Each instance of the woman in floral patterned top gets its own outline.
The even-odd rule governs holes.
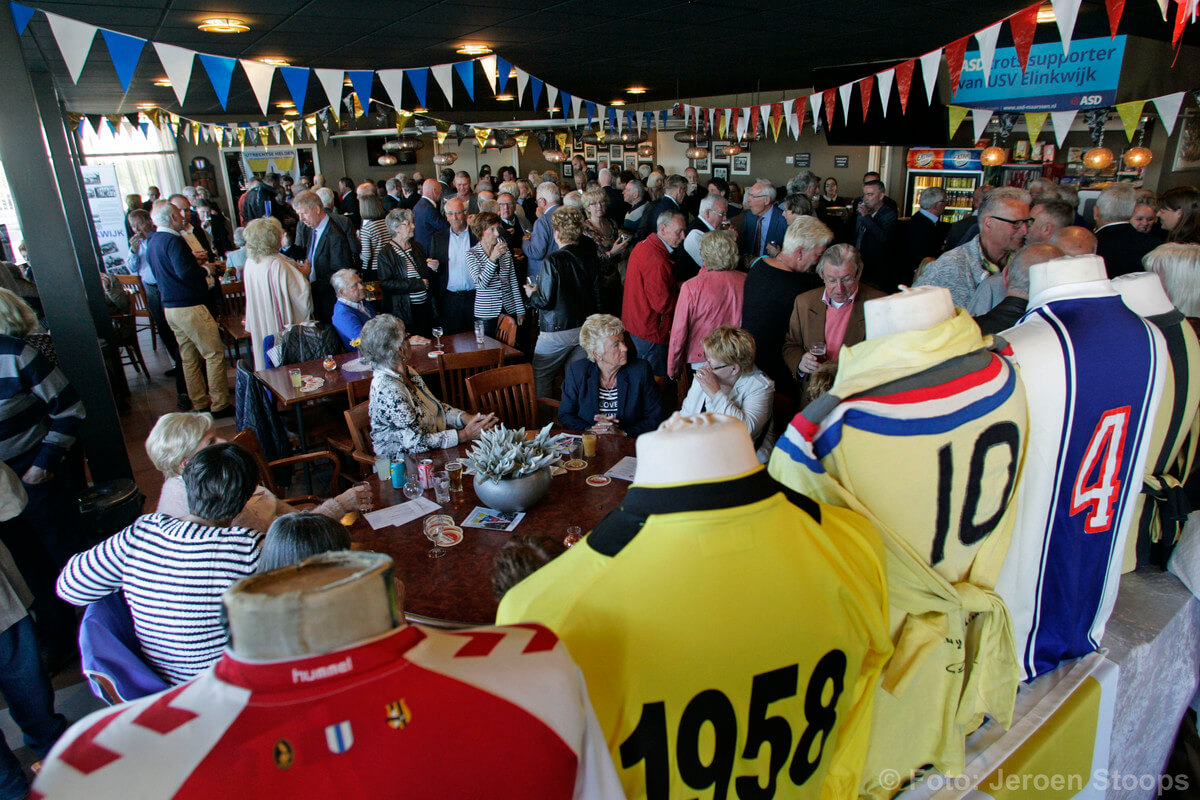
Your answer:
[[[451,447],[477,438],[480,433],[496,423],[494,414],[473,414],[448,406],[435,397],[418,374],[408,366],[411,352],[403,322],[393,315],[381,314],[366,323],[361,332],[360,354],[374,369],[370,392],[369,409],[372,442],[376,456],[400,461],[408,454]]]

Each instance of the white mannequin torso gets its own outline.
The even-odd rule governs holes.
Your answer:
[[[659,426],[657,430],[640,436],[637,441],[637,465],[634,483],[641,486],[664,485],[710,480],[742,475],[760,466],[746,424],[726,415],[711,413],[683,416],[677,412]]]
[[[1112,286],[1121,296],[1127,306],[1140,316],[1149,317],[1167,313],[1176,309],[1167,295],[1158,276],[1148,272],[1137,272],[1120,276],[1111,280]]]

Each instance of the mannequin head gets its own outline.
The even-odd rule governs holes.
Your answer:
[[[1033,265],[1030,270],[1030,297],[1033,302],[1044,290],[1066,285],[1100,281],[1107,281],[1107,273],[1103,259],[1094,255],[1068,256]]]
[[[868,301],[864,304],[864,309],[867,339],[871,339],[890,334],[913,330],[925,330],[954,317],[955,311],[949,290],[943,287],[923,286],[905,289],[899,293]]]
[[[641,486],[651,486],[710,480],[743,475],[760,466],[746,424],[724,414],[708,413],[684,416],[676,412],[653,432],[641,435],[637,441],[637,467],[634,484]]]

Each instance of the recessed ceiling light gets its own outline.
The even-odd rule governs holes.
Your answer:
[[[274,104],[277,108],[281,108],[285,109],[290,108],[295,108],[294,102],[290,101],[279,101]]]
[[[466,43],[456,49],[456,53],[464,55],[477,56],[486,55],[493,52],[491,47],[483,43]]]
[[[615,106],[622,106],[626,105],[626,101],[622,99],[615,99],[610,102],[610,105]]]
[[[513,100],[515,96],[509,92],[504,94],[495,95],[495,99],[499,101],[509,101]]]
[[[550,113],[556,113],[561,111],[561,108],[558,106],[553,106],[548,109],[549,114]]]
[[[510,71],[509,76],[508,74],[509,79],[513,79],[517,77],[517,71],[515,67],[513,67]]]
[[[136,104],[136,108],[140,110],[147,110],[152,109],[157,107],[155,103],[149,102],[145,102]]]
[[[204,19],[198,26],[199,30],[215,33],[237,33],[246,32],[250,30],[249,26],[242,19],[227,17],[221,18],[212,18]]]
[[[286,117],[291,117],[300,116],[299,112],[293,108],[285,111],[283,115]]]
[[[644,87],[638,86],[634,86],[627,89],[627,93],[635,95],[645,94],[648,90]]]
[[[353,83],[352,80],[348,77],[346,77],[343,82],[343,86],[348,87],[353,87]]]
[[[412,113],[427,113],[427,108],[423,107],[416,107],[412,109]]]
[[[1039,24],[1052,23],[1056,21],[1056,19],[1053,7],[1050,3],[1046,3],[1039,7],[1036,18],[1036,22]]]
[[[290,66],[290,62],[286,59],[281,57],[264,57],[257,60],[278,67],[283,67]]]
[[[163,77],[155,80],[153,83],[154,86],[169,88],[173,85],[169,78]]]

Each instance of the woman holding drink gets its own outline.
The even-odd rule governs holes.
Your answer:
[[[475,214],[470,223],[471,231],[479,242],[467,251],[467,264],[476,288],[475,295],[474,315],[477,323],[483,322],[483,335],[494,335],[500,313],[506,313],[516,317],[518,326],[523,323],[525,308],[515,271],[513,256],[504,235],[503,223],[498,215],[488,212]]]

